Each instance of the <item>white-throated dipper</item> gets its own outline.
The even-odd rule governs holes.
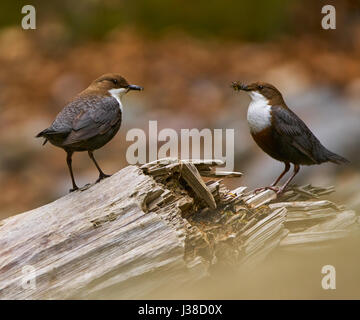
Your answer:
[[[143,88],[138,86],[129,84],[124,78],[117,74],[110,73],[103,75],[91,83],[89,87],[76,96],[57,116],[51,126],[37,134],[36,137],[45,137],[44,145],[48,141],[54,145],[64,149],[67,153],[66,161],[70,172],[73,187],[70,192],[78,189],[74,177],[72,169],[72,155],[74,152],[87,151],[99,172],[98,182],[109,175],[104,174],[94,157],[93,152],[103,146],[113,138],[118,131],[120,127],[122,119],[122,104],[121,99],[124,94],[131,90],[142,90]]]
[[[252,100],[249,105],[247,119],[252,137],[261,149],[273,158],[285,163],[285,169],[280,175],[269,187],[256,189],[256,190],[271,189],[279,194],[283,192],[295,176],[299,171],[301,165],[309,165],[320,164],[326,162],[332,162],[338,164],[350,162],[348,160],[326,149],[305,124],[295,113],[288,108],[280,92],[271,84],[260,82],[253,83],[249,85],[241,84],[237,82],[233,82],[232,86],[234,90],[242,90],[248,92]],[[279,181],[290,170],[290,163],[294,164],[294,170],[292,174],[282,187],[276,186]]]

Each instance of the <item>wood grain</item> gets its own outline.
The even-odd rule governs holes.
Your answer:
[[[180,285],[192,283],[209,276],[211,265],[224,263],[235,268],[261,262],[271,252],[281,247],[289,248],[337,239],[345,236],[360,224],[354,212],[325,200],[318,200],[319,196],[332,192],[334,188],[316,188],[309,185],[292,188],[279,199],[269,190],[256,194],[241,186],[232,191],[227,190],[220,180],[201,181],[201,172],[213,172],[213,166],[223,164],[216,160],[197,161],[170,159],[163,159],[140,167],[128,166],[109,178],[82,190],[78,190],[42,207],[0,221],[0,299],[25,299],[118,298],[125,299],[140,298],[159,290],[164,290],[173,284]],[[35,272],[36,288],[30,288],[25,284],[27,266]]]

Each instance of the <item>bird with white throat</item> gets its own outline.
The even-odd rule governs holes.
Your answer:
[[[99,172],[99,177],[96,183],[109,176],[103,172],[94,157],[93,152],[103,146],[111,140],[119,130],[122,120],[123,109],[121,100],[124,94],[132,90],[144,90],[139,86],[129,84],[122,76],[113,73],[109,73],[101,76],[92,82],[89,87],[80,93],[67,105],[63,109],[56,117],[51,126],[40,132],[35,136],[45,138],[44,144],[48,141],[52,144],[65,150],[67,154],[66,159],[72,182],[72,188],[70,192],[78,189],[74,177],[72,167],[72,156],[74,152],[87,151],[89,156],[94,163]]]
[[[283,193],[284,191],[300,169],[300,165],[311,165],[320,164],[326,162],[332,162],[337,164],[348,163],[348,160],[326,149],[306,125],[294,112],[289,109],[284,100],[281,93],[273,85],[263,82],[257,82],[247,85],[241,84],[233,81],[232,86],[235,91],[243,90],[249,94],[251,101],[248,108],[247,119],[251,135],[259,147],[266,153],[273,158],[286,164],[284,170],[276,180],[268,187],[255,189],[255,191],[270,189],[279,194]],[[290,169],[290,164],[294,165],[294,172],[280,188],[276,185]]]

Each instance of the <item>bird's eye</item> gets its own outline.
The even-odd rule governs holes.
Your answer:
[[[117,79],[112,79],[112,81],[115,85],[119,82],[118,81]]]
[[[259,84],[258,89],[262,90],[264,87],[265,86],[260,85]]]

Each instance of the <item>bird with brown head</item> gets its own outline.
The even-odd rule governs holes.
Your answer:
[[[268,83],[262,82],[257,82],[247,85],[236,82],[232,82],[232,86],[234,90],[247,92],[251,99],[247,114],[247,119],[251,135],[259,147],[271,157],[286,164],[284,170],[276,180],[267,188],[275,191],[279,194],[283,192],[295,176],[299,171],[301,165],[309,165],[320,164],[326,162],[332,162],[337,164],[350,162],[347,159],[332,152],[324,147],[303,121],[292,111],[287,106],[279,90],[274,86]],[[284,184],[280,187],[276,186],[283,176],[289,171],[291,162],[294,166],[294,172]],[[256,190],[262,190],[265,188],[260,188]]]
[[[74,191],[78,189],[74,177],[72,167],[72,156],[74,152],[87,151],[99,172],[98,182],[104,178],[109,177],[101,169],[94,157],[93,152],[103,146],[111,140],[119,130],[122,119],[122,96],[131,90],[143,90],[143,88],[138,86],[129,84],[122,76],[112,73],[103,75],[92,82],[89,87],[80,93],[67,105],[63,109],[56,117],[51,126],[40,132],[35,136],[45,138],[44,144],[48,141],[52,144],[65,150],[67,154],[66,159],[72,182],[72,189],[69,191]]]

